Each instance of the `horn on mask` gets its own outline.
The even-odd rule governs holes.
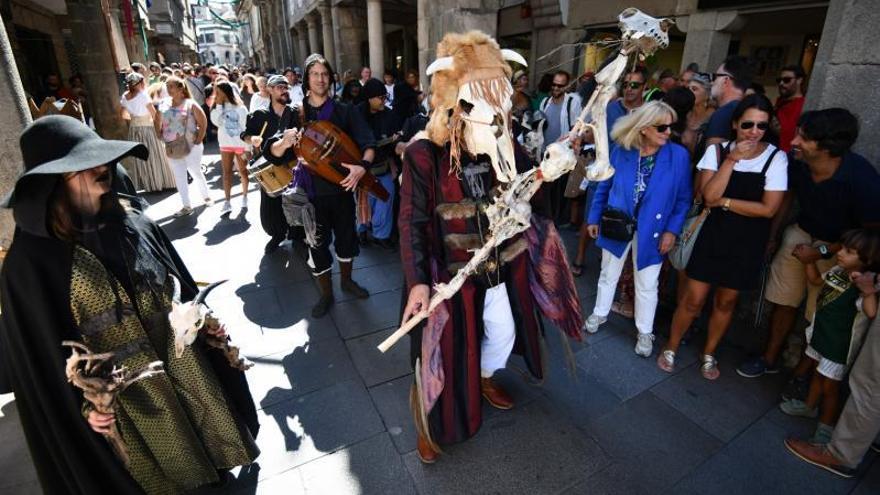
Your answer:
[[[501,49],[501,53],[502,57],[505,61],[510,61],[515,62],[525,67],[529,67],[526,61],[518,52],[508,49]]]
[[[454,60],[452,56],[448,56],[439,58],[429,65],[425,72],[429,76],[439,71],[448,70],[453,68]]]

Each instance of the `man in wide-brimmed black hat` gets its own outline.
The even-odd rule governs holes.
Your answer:
[[[254,406],[242,372],[229,366],[221,352],[208,349],[200,337],[177,358],[168,316],[175,278],[180,282],[183,298],[193,298],[196,285],[165,234],[122,194],[118,162],[127,155],[147,159],[147,148],[134,142],[105,140],[74,118],[50,115],[28,126],[20,140],[25,170],[2,205],[12,208],[17,228],[0,276],[2,324],[0,331],[0,358],[14,390],[27,441],[45,493],[176,493],[219,481],[219,472],[237,465],[250,464],[259,453],[254,441],[258,425]],[[101,414],[65,377],[65,360],[69,354],[61,342],[75,340],[96,353],[113,353],[113,365],[135,370],[157,360],[163,363],[165,372],[134,383],[118,395],[114,414]],[[102,437],[114,426],[124,440],[129,463],[122,462]],[[212,334],[223,337],[222,327]]]

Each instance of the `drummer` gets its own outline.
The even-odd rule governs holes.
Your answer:
[[[245,141],[253,144],[255,160],[265,152],[263,145],[268,142],[269,138],[286,130],[300,127],[299,114],[290,105],[290,99],[287,79],[281,75],[274,75],[269,78],[267,85],[270,95],[270,107],[256,110],[249,115],[243,137]],[[275,251],[284,240],[286,236],[293,239],[293,227],[289,227],[282,210],[281,197],[270,197],[262,187],[261,189],[260,216],[261,224],[265,232],[271,237],[264,249],[265,254],[269,254]]]
[[[309,248],[309,264],[317,281],[320,292],[320,299],[312,310],[312,317],[319,318],[325,316],[334,301],[331,280],[332,256],[330,252],[330,241],[334,243],[335,254],[340,267],[341,283],[342,290],[359,298],[369,298],[369,292],[352,280],[353,259],[360,253],[356,231],[354,191],[360,179],[372,165],[374,154],[374,136],[361,115],[350,105],[333,100],[329,95],[334,73],[326,59],[321,54],[312,54],[306,59],[304,89],[306,96],[303,102],[302,112],[304,122],[325,120],[329,121],[351,137],[363,153],[361,163],[342,164],[349,172],[340,184],[333,184],[313,174],[311,181],[314,190],[308,192],[314,207],[317,226],[317,245]],[[283,134],[273,136],[266,144],[266,157],[271,163],[285,164],[294,159],[293,145],[299,140],[299,131],[287,130]]]

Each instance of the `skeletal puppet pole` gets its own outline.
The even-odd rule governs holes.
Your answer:
[[[83,391],[84,398],[89,401],[97,412],[104,414],[115,414],[118,395],[135,382],[163,373],[161,361],[152,362],[132,372],[124,367],[117,368],[112,362],[114,356],[112,352],[95,354],[87,346],[75,341],[63,341],[61,345],[71,347],[72,353],[66,362],[65,370],[68,381]],[[129,458],[127,448],[114,420],[109,427],[109,431],[103,434],[108,441],[112,449],[125,466],[129,466]]]
[[[593,132],[596,149],[596,161],[587,169],[587,179],[596,181],[607,180],[613,175],[607,137],[606,108],[617,92],[616,83],[622,76],[631,55],[646,56],[652,54],[658,49],[668,46],[668,29],[673,22],[666,19],[655,19],[634,8],[629,8],[620,13],[619,20],[622,36],[622,46],[616,58],[596,75],[597,88],[579,116],[567,139],[548,145],[539,168],[516,175],[512,181],[502,185],[501,191],[487,210],[490,233],[482,247],[477,250],[465,266],[447,283],[436,284],[427,308],[414,315],[377,347],[383,353],[427,317],[444,301],[452,297],[464,283],[502,242],[529,228],[531,212],[529,201],[544,181],[553,181],[573,169],[576,163],[576,158],[569,143],[590,128]],[[585,121],[589,114],[591,119],[589,123]]]

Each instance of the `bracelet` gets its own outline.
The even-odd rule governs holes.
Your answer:
[[[361,160],[361,165],[365,170],[369,170],[372,166],[374,164],[366,160]]]

